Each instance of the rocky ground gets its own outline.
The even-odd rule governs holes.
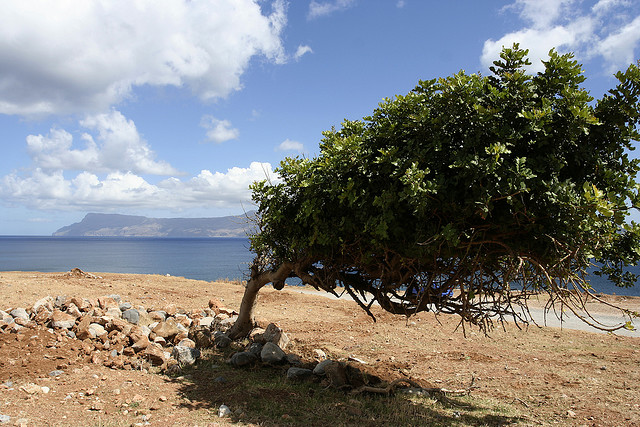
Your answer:
[[[242,296],[243,287],[238,284],[205,282],[166,276],[76,273],[44,273],[0,272],[0,309],[11,316],[0,314],[0,349],[0,421],[12,425],[249,425],[257,420],[242,420],[239,414],[242,399],[231,385],[235,379],[215,377],[215,366],[207,365],[207,381],[197,381],[199,367],[205,363],[207,348],[216,344],[216,332],[229,324]],[[388,382],[405,377],[424,387],[437,387],[452,390],[468,388],[473,379],[471,397],[488,406],[499,406],[519,415],[509,421],[526,425],[552,424],[573,425],[640,425],[640,335],[627,337],[546,327],[521,330],[510,324],[487,337],[473,330],[456,330],[457,318],[423,313],[408,319],[376,311],[376,323],[349,300],[332,300],[292,287],[279,292],[269,288],[262,289],[257,310],[259,324],[271,333],[258,329],[256,341],[276,343],[248,355],[250,368],[236,368],[238,374],[262,364],[263,352],[282,361],[283,368],[273,372],[286,378],[292,368],[314,368],[324,357],[354,367]],[[638,298],[609,298],[634,310],[640,309]],[[229,344],[228,355],[251,349],[248,343]],[[268,401],[288,398],[265,392],[252,398]],[[260,424],[288,425],[286,414],[276,420],[258,420]],[[222,404],[235,415],[231,418],[217,417]],[[290,342],[284,343],[278,331],[283,331]]]

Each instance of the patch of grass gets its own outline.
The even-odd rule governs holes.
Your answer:
[[[263,426],[289,425],[320,426],[373,426],[388,425],[401,426],[432,425],[436,426],[467,425],[498,426],[522,423],[526,417],[514,407],[508,407],[489,400],[485,400],[472,396],[439,400],[433,397],[397,394],[392,396],[374,395],[353,395],[326,386],[319,382],[298,383],[286,380],[286,367],[257,367],[245,369],[235,369],[226,363],[229,354],[208,350],[196,367],[190,368],[174,380],[182,383],[182,392],[188,400],[190,409],[197,410],[192,414],[200,418],[209,414],[211,421],[215,421],[218,407],[223,404],[232,409],[232,422],[257,424]]]

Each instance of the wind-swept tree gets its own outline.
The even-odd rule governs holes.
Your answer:
[[[531,295],[548,294],[550,303],[560,303],[597,328],[614,330],[631,324],[603,325],[583,312],[590,287],[585,278],[587,269],[596,264],[600,273],[619,286],[631,286],[637,279],[623,268],[640,260],[640,227],[628,218],[630,210],[639,207],[638,161],[628,155],[638,138],[640,71],[636,64],[616,74],[619,84],[596,102],[581,85],[586,78],[571,54],[560,55],[552,49],[541,73],[527,75],[528,53],[517,45],[504,49],[487,77],[463,72],[444,78],[422,81],[407,95],[384,100],[369,118],[344,122],[341,129],[324,132],[318,158],[287,158],[279,165],[277,182],[259,181],[252,188],[257,210],[257,231],[251,237],[251,248],[256,253],[238,319],[230,333],[234,338],[246,334],[253,325],[253,309],[259,288],[269,283],[281,290],[287,277],[298,277],[304,283],[331,293],[347,292],[367,313],[375,302],[389,312],[409,315],[426,310],[460,315],[462,324],[473,323],[485,331],[506,318],[526,323],[530,319],[526,304]],[[625,312],[630,319],[638,314]]]

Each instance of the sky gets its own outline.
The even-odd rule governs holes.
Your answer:
[[[79,221],[89,212],[168,217],[208,217],[240,214],[253,209],[248,187],[254,180],[275,179],[274,170],[285,156],[316,156],[323,131],[370,114],[383,99],[411,91],[421,79],[445,77],[461,70],[485,75],[503,47],[516,42],[530,50],[531,72],[540,70],[550,48],[573,53],[585,69],[585,87],[598,99],[617,83],[613,75],[640,57],[640,2],[636,0],[431,0],[98,0],[6,0],[0,6],[0,235],[49,235],[61,227]]]

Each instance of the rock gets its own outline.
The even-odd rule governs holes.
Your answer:
[[[40,325],[47,325],[50,323],[51,319],[52,313],[45,308],[41,306],[36,314],[35,313],[34,320],[35,322]]]
[[[63,374],[65,372],[61,370],[56,370],[49,372],[49,374],[48,375],[52,377],[57,377]]]
[[[149,360],[152,364],[157,366],[161,365],[165,362],[167,358],[164,351],[163,351],[162,347],[156,344],[151,344],[141,352],[142,356]]]
[[[260,356],[262,349],[265,346],[261,343],[255,342],[253,342],[249,347],[248,351],[254,354],[258,357],[260,357]]]
[[[69,302],[77,306],[80,311],[85,312],[89,310],[92,306],[89,300],[84,298],[74,297],[72,297]]]
[[[265,363],[273,364],[277,364],[282,363],[286,359],[286,355],[284,351],[279,347],[275,344],[271,342],[267,342],[263,347],[260,353],[261,360]]]
[[[231,365],[237,368],[239,368],[253,365],[258,359],[258,357],[252,353],[248,352],[240,352],[233,354],[230,360]]]
[[[292,367],[287,370],[286,376],[288,380],[297,381],[304,381],[309,379],[313,377],[313,371],[309,369],[296,367]]]
[[[326,353],[322,350],[318,349],[314,349],[313,351],[314,357],[316,360],[321,361],[328,359]]]
[[[138,336],[138,340],[131,345],[131,347],[136,353],[141,351],[147,348],[151,344],[149,340],[145,335],[140,335],[142,336]]]
[[[313,370],[313,374],[316,375],[321,376],[325,375],[325,367],[335,362],[329,359],[326,359],[317,364]]]
[[[223,307],[223,305],[221,301],[216,298],[211,298],[209,301],[208,305],[211,310],[216,314],[219,314],[220,310],[219,309]]]
[[[182,346],[179,345],[174,347],[171,353],[171,357],[175,359],[182,365],[191,365],[195,363],[198,357],[200,357],[200,351],[194,348]]]
[[[166,339],[170,339],[182,331],[178,327],[177,323],[171,317],[164,322],[160,322],[157,326],[153,328],[153,332],[158,336],[161,336]]]
[[[349,384],[347,377],[346,369],[344,365],[338,362],[333,361],[332,363],[327,364],[324,368],[325,373],[330,383],[333,387],[339,388],[345,386]]]
[[[88,328],[89,331],[92,336],[97,337],[102,337],[107,334],[107,332],[105,328],[101,325],[97,323],[91,323]]]
[[[185,326],[183,327],[188,328],[192,325],[192,320],[186,315],[182,314],[176,314],[174,317],[175,321],[180,325]]]
[[[118,303],[118,305],[121,301],[121,296],[118,294],[109,294],[111,295],[107,295],[107,297],[112,299]]]
[[[123,312],[122,313],[122,318],[130,323],[137,325],[138,324],[140,319],[140,315],[137,309],[129,309]]]
[[[166,312],[168,316],[172,316],[176,314],[177,310],[177,308],[175,304],[169,304],[163,308],[163,311]]]
[[[28,394],[36,394],[42,392],[42,387],[32,383],[28,383],[23,385],[18,389]]]
[[[67,329],[71,329],[75,326],[76,318],[73,316],[56,309],[51,315],[51,323],[52,327],[56,328]]]
[[[10,422],[11,421],[11,417],[7,415],[0,414],[0,424],[5,424]]]
[[[27,312],[24,308],[14,308],[10,313],[10,314],[14,319],[22,319],[27,321],[29,320],[29,316]]]
[[[47,311],[52,312],[54,309],[54,300],[52,296],[48,296],[39,300],[33,305],[32,310],[33,313],[37,313],[40,308],[42,307],[46,309]]]
[[[54,307],[60,309],[64,308],[66,306],[68,298],[64,295],[57,295],[54,301]]]
[[[215,347],[221,349],[229,347],[232,341],[227,335],[221,332],[216,332],[214,336],[214,343]]]
[[[211,330],[204,328],[197,328],[191,330],[189,334],[189,338],[193,340],[196,344],[196,347],[201,348],[210,348],[213,344],[211,337]]]
[[[296,354],[287,354],[286,358],[286,362],[292,366],[298,367],[302,366],[302,359]]]
[[[211,325],[215,320],[215,318],[213,317],[203,317],[198,320],[198,325],[202,327],[210,327]]]
[[[2,310],[0,310],[0,321],[7,320],[8,320],[10,317],[12,321],[13,319],[13,317],[8,313]]]
[[[153,311],[149,313],[148,313],[150,318],[155,322],[161,322],[166,320],[167,318],[167,313],[163,311],[160,311],[156,310],[158,311]]]
[[[221,418],[230,417],[231,413],[231,411],[229,407],[225,405],[221,405],[219,408],[218,412],[218,416]]]
[[[188,338],[186,338],[179,341],[177,345],[180,346],[192,348],[196,348],[196,343],[192,340]]]
[[[287,335],[275,324],[271,323],[267,327],[265,331],[262,335],[265,342],[270,342],[278,345],[281,349],[285,350],[290,341]]]
[[[104,310],[106,311],[107,309],[112,308],[118,308],[119,310],[119,305],[117,301],[116,301],[112,298],[107,296],[103,296],[98,298],[98,306]]]
[[[120,318],[122,313],[120,309],[117,307],[110,307],[106,310],[105,315],[106,317],[118,319]]]
[[[164,347],[166,347],[168,345],[166,340],[164,338],[156,336],[153,340],[153,342],[161,345]]]
[[[78,318],[82,316],[82,313],[76,305],[72,303],[71,303],[67,306],[66,313],[75,317],[76,318]]]
[[[89,329],[89,325],[93,322],[93,316],[88,315],[84,315],[81,319],[79,323],[76,328],[76,335],[78,339],[83,340],[89,338],[93,338],[95,337]]]
[[[119,309],[123,312],[132,308],[132,304],[128,302],[124,302],[119,304]]]

